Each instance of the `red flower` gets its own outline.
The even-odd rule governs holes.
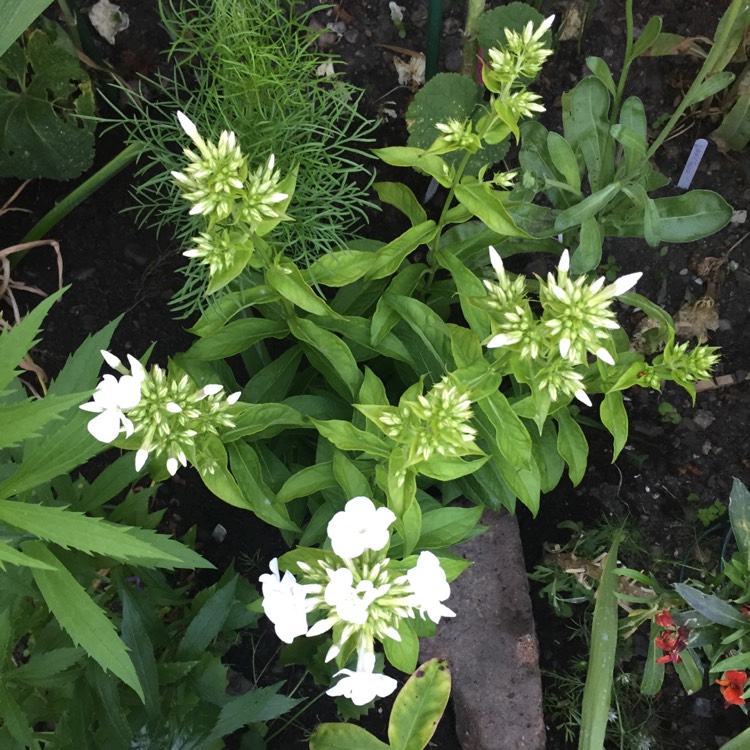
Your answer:
[[[743,671],[726,671],[723,678],[714,681],[721,686],[720,690],[725,701],[725,709],[732,705],[742,705],[746,702],[743,696],[744,688],[747,681],[747,674]]]
[[[666,653],[655,660],[659,664],[670,663],[679,663],[681,660],[679,654],[686,648],[689,630],[683,626],[677,627],[674,622],[670,613],[667,609],[655,616],[656,623],[665,629],[655,638],[655,646]]]
[[[669,610],[665,610],[655,616],[655,623],[664,628],[669,627],[673,627],[674,623],[671,615]]]

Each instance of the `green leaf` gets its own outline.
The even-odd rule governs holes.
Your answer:
[[[252,347],[255,343],[270,338],[282,339],[289,334],[288,326],[284,322],[268,320],[261,318],[246,318],[240,320],[232,321],[213,334],[194,343],[186,353],[187,358],[209,361],[223,359],[232,356]]]
[[[69,287],[65,287],[47,297],[25,316],[21,322],[9,329],[0,329],[0,397],[7,392],[7,386],[20,371],[15,368],[27,353],[38,341],[37,336],[40,331],[44,318],[51,307]]]
[[[51,0],[25,0],[22,4],[15,0],[0,0],[0,18],[4,19],[0,32],[0,56],[2,56],[11,45],[53,1]]]
[[[233,574],[223,585],[217,587],[211,595],[193,616],[177,647],[177,656],[180,660],[187,661],[199,659],[221,631],[228,615],[232,604],[234,600],[237,583],[237,574]]]
[[[438,183],[447,188],[451,187],[455,177],[454,170],[439,156],[432,154],[426,154],[424,149],[411,147],[388,147],[377,149],[373,149],[373,153],[384,162],[392,166],[411,167],[418,169],[435,178]]]
[[[4,562],[14,565],[51,570],[55,569],[46,564],[24,554],[5,542],[0,542],[0,569],[5,570]]]
[[[419,655],[419,639],[407,619],[403,618],[397,620],[397,629],[401,638],[400,642],[387,636],[383,641],[385,655],[389,663],[402,672],[411,674],[417,666]]]
[[[482,341],[490,335],[490,315],[484,310],[471,303],[472,298],[478,298],[487,295],[481,280],[460,261],[450,250],[440,247],[435,254],[435,261],[450,272],[459,294],[459,299],[462,312],[472,330]]]
[[[594,217],[614,199],[622,189],[622,185],[618,182],[612,182],[602,189],[588,196],[575,205],[561,212],[555,222],[555,229],[561,232],[573,226],[577,226]]]
[[[746,750],[750,745],[750,727],[749,727],[721,746],[719,750]]]
[[[247,725],[271,721],[288,712],[304,700],[304,699],[277,694],[284,682],[280,682],[273,685],[264,687],[256,687],[243,695],[231,697],[222,707],[217,723],[206,743],[215,742],[221,738],[238,730]]]
[[[731,489],[728,510],[731,526],[738,549],[738,553],[747,569],[750,569],[750,493],[744,484],[735,477]]]
[[[550,157],[555,167],[563,176],[569,185],[579,194],[581,190],[581,176],[579,170],[578,163],[572,149],[566,140],[560,135],[551,131],[547,137],[547,144]]]
[[[328,489],[337,485],[333,470],[332,462],[327,462],[305,467],[288,478],[277,493],[277,500],[282,504],[301,497],[308,497],[324,489]]]
[[[515,222],[505,206],[503,195],[506,194],[494,190],[487,183],[475,183],[471,184],[460,184],[455,187],[455,198],[491,230],[501,235],[510,237],[531,238],[529,234],[517,226]]]
[[[427,221],[427,215],[425,210],[410,188],[402,183],[396,182],[378,182],[373,185],[380,201],[387,204],[392,205],[402,212],[410,221],[412,226],[416,226]]]
[[[680,243],[691,242],[714,234],[728,224],[732,216],[732,209],[721,196],[710,190],[692,190],[681,195],[654,199],[654,203],[659,215],[661,240],[666,243]],[[612,232],[618,236],[631,236],[642,237],[645,233],[642,216],[636,216],[622,227],[617,227]]]
[[[0,435],[0,449],[15,446],[31,438],[38,437],[42,428],[49,423],[60,419],[64,412],[86,400],[88,393],[80,393],[67,396],[60,396],[48,395],[43,398],[34,400],[29,399],[9,406],[0,406],[0,423],[4,426]]]
[[[242,311],[249,307],[276,302],[280,299],[280,295],[265,284],[257,284],[249,288],[224,293],[217,299],[212,299],[211,304],[205,309],[196,323],[191,327],[185,330],[201,338],[207,337],[220,329],[235,316]]]
[[[421,534],[416,548],[423,549],[439,549],[457,544],[476,535],[483,527],[477,527],[484,509],[481,505],[473,508],[447,507],[425,512],[422,517]]]
[[[722,672],[730,670],[745,670],[750,668],[750,652],[744,652],[721,660],[716,663],[710,668],[710,672],[714,673],[718,672]]]
[[[588,452],[588,444],[582,429],[572,417],[566,406],[556,412],[553,416],[558,425],[557,450],[568,466],[570,479],[574,486],[581,482],[586,471]]]
[[[662,629],[655,621],[651,621],[649,637],[649,647],[640,687],[641,691],[644,695],[656,695],[661,689],[663,683],[665,671],[664,664],[657,663],[656,659],[663,653],[656,647],[655,640],[660,633]]]
[[[301,348],[292,346],[266,366],[259,370],[252,376],[243,390],[242,401],[248,403],[279,402],[287,396],[291,385],[297,373],[302,354]]]
[[[435,731],[448,703],[451,686],[451,676],[448,663],[445,659],[434,658],[425,663],[414,672],[397,696],[392,709],[388,730],[389,741],[392,750],[422,750],[427,746]]]
[[[488,418],[494,429],[495,442],[499,450],[506,459],[519,467],[527,465],[531,457],[531,439],[527,429],[521,420],[513,410],[506,397],[501,392],[497,392],[478,402],[477,407]]]
[[[284,298],[298,307],[312,314],[328,317],[339,318],[338,313],[334,312],[327,304],[305,281],[302,274],[296,266],[288,262],[281,266],[273,266],[265,270],[265,277],[267,284],[278,292]]]
[[[341,420],[322,420],[312,419],[313,423],[321,435],[341,450],[367,453],[380,458],[388,458],[390,454],[390,448],[385,440],[377,436],[359,429],[349,422]]]
[[[245,499],[246,505],[262,520],[280,529],[291,531],[299,531],[299,527],[290,519],[287,507],[276,498],[273,493],[263,480],[259,458],[251,446],[240,440],[229,444],[227,448],[232,472],[237,482],[241,494]]]
[[[595,217],[584,220],[581,226],[578,246],[574,251],[571,257],[571,271],[576,274],[586,273],[597,268],[601,264],[603,241],[603,234],[601,226]]]
[[[385,278],[391,276],[397,272],[406,258],[419,246],[430,242],[435,235],[436,225],[434,221],[429,220],[409,229],[397,238],[376,251],[365,277],[369,281]]]
[[[600,406],[600,417],[604,425],[612,435],[614,439],[612,462],[614,462],[625,445],[628,434],[628,420],[627,413],[624,406],[622,394],[619,391],[606,394]]]
[[[105,671],[110,671],[133,689],[143,702],[144,695],[133,664],[122,641],[117,635],[113,622],[105,614],[91,599],[80,585],[47,547],[40,540],[23,543],[22,548],[25,553],[55,568],[53,571],[32,569],[32,574],[48,608],[76,645],[80,645]]]
[[[0,176],[24,179],[42,177],[58,180],[68,180],[77,177],[93,163],[95,121],[80,116],[91,118],[95,109],[92,85],[87,72],[77,58],[75,49],[65,31],[55,23],[45,22],[7,51],[23,61],[21,67],[0,64],[0,158]]]
[[[90,485],[86,485],[82,491],[80,501],[75,504],[75,510],[86,512],[102,506],[110,501],[117,495],[131,485],[138,477],[140,472],[136,471],[132,453],[127,452],[108,465]]]
[[[73,647],[63,647],[40,653],[33,652],[28,662],[13,670],[8,677],[13,681],[40,688],[48,687],[50,679],[65,672],[82,661],[86,654],[82,649]],[[48,569],[53,569],[50,565]]]
[[[687,649],[680,653],[681,660],[675,663],[674,667],[684,689],[689,696],[701,689],[703,681],[703,677],[701,669],[691,649]]]
[[[148,540],[155,540],[159,537],[155,532],[145,529],[136,529],[111,523],[99,518],[89,517],[62,507],[54,507],[8,500],[2,500],[0,504],[0,521],[24,530],[66,549],[73,548],[89,554],[97,554],[145,567],[158,567],[164,563],[183,568],[183,563],[178,556],[169,554],[162,548],[150,544]],[[184,550],[183,545],[168,539],[163,540],[168,543],[167,548],[172,547]],[[186,567],[194,567],[192,559]]]
[[[713,594],[706,594],[685,583],[675,583],[674,587],[680,596],[695,610],[713,622],[732,628],[745,629],[748,624],[747,618],[740,613],[737,609],[727,602]]]
[[[289,428],[310,428],[311,426],[308,418],[295,409],[283,403],[259,403],[245,405],[242,412],[235,420],[235,426],[227,430],[223,435],[224,442],[229,443],[241,438],[260,435],[264,438],[269,438]]]
[[[744,149],[750,140],[750,89],[746,88],[738,97],[730,110],[724,117],[720,125],[710,136],[716,142],[722,151],[730,149],[737,151]],[[746,71],[742,79],[747,88],[750,84],[750,71]]]
[[[614,145],[609,134],[610,123],[609,118],[610,96],[605,85],[595,77],[587,77],[577,84],[573,90],[562,95],[564,136],[573,149],[579,151],[582,155],[588,171],[588,177],[592,192],[595,194],[612,183],[614,164]]]
[[[602,58],[594,56],[586,57],[586,64],[593,74],[606,88],[609,93],[614,97],[616,94],[616,86],[608,65]]]
[[[610,703],[618,637],[617,596],[617,577],[616,570],[618,549],[622,533],[617,531],[603,567],[597,592],[592,626],[589,662],[581,711],[581,726],[578,749],[583,750],[601,750],[604,746],[610,708]]]
[[[310,738],[309,743],[310,750],[390,750],[390,746],[377,739],[368,731],[355,725],[346,723],[326,723],[318,725]]]
[[[8,688],[4,679],[0,683],[0,717],[5,728],[21,748],[31,748],[35,750],[39,750],[40,746],[34,735],[33,731],[24,712],[18,704],[12,692]]]
[[[712,96],[727,87],[733,82],[735,77],[733,73],[726,71],[722,71],[708,77],[699,85],[694,90],[690,89],[685,99],[686,106],[692,106]]]
[[[325,254],[314,261],[303,275],[309,279],[312,284],[334,287],[341,287],[351,284],[365,276],[371,269],[376,256],[376,252],[346,249]]]
[[[630,59],[632,60],[644,53],[654,42],[660,33],[662,24],[662,18],[658,16],[651,17],[646,26],[641,34],[632,47]]]
[[[310,320],[299,318],[289,318],[289,331],[298,339],[305,354],[312,364],[341,396],[351,402],[355,400],[361,384],[363,376],[350,349],[344,341],[334,334],[318,326]]]
[[[345,495],[349,498],[360,496],[371,497],[372,491],[369,483],[364,475],[348,457],[341,451],[335,450],[333,454],[332,468],[337,483],[342,489]]]

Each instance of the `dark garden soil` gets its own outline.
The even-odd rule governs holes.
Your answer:
[[[629,392],[630,439],[621,456],[613,463],[611,443],[604,433],[590,428],[590,467],[580,487],[563,486],[543,500],[538,518],[519,512],[529,570],[543,558],[543,544],[565,543],[570,533],[557,528],[558,522],[627,518],[636,549],[622,555],[626,565],[656,571],[665,585],[717,556],[722,530],[706,534],[696,513],[718,501],[726,504],[733,475],[750,484],[748,353],[750,349],[750,243],[748,226],[741,216],[716,236],[693,244],[651,249],[643,240],[612,241],[604,250],[620,273],[645,272],[637,288],[672,314],[708,294],[718,314],[718,329],[709,332],[709,343],[723,348],[715,384],[698,395],[695,406],[681,390],[669,387],[661,395],[636,389]],[[113,352],[139,354],[155,340],[154,362],[189,347],[191,338],[169,312],[168,300],[181,285],[179,249],[166,237],[138,227],[128,208],[131,171],[112,180],[54,229],[64,260],[64,283],[72,286],[50,314],[35,360],[52,376],[85,336],[123,314],[112,344]],[[379,145],[401,145],[407,136],[403,117],[414,91],[398,84],[392,57],[425,50],[427,0],[405,3],[405,38],[398,37],[385,0],[345,0],[329,12],[318,11],[313,18],[321,27],[334,23],[322,46],[342,57],[348,79],[365,89],[365,115],[386,117],[377,134]],[[173,527],[180,530],[197,523],[199,550],[218,565],[227,566],[234,557],[255,578],[252,561],[261,565],[284,547],[278,534],[215,499],[185,470],[162,493]],[[736,707],[725,712],[717,688],[707,687],[689,698],[670,675],[657,701],[658,737],[642,747],[711,750],[746,726],[748,720]],[[587,25],[579,53],[577,41],[562,42],[536,86],[548,109],[542,120],[550,127],[560,127],[560,95],[584,76],[584,56],[600,55],[618,72],[624,46],[624,0],[599,0]],[[155,51],[168,41],[159,31],[156,4],[148,0],[120,0],[132,23],[105,56],[128,79],[161,63]],[[635,62],[627,91],[644,99],[650,122],[674,107],[698,68],[691,58],[648,58]],[[636,0],[636,31],[642,29],[651,15],[663,15],[664,30],[684,35],[710,35],[727,3],[716,0]],[[720,153],[711,141],[692,186],[716,190],[739,212],[750,204],[748,153]],[[544,603],[535,602],[542,669],[555,674],[567,670],[587,652],[580,639],[570,640],[570,622],[554,617]],[[3,216],[3,246],[14,243],[71,186],[37,181],[28,186],[16,204],[32,213]],[[711,132],[718,122],[701,112],[690,113],[660,153],[657,166],[676,181],[695,139]],[[37,248],[14,270],[14,278],[50,291],[55,287],[53,251]],[[463,3],[445,3],[440,70],[458,69]],[[362,230],[371,236],[384,231],[390,240],[398,230],[398,219],[387,213]],[[98,143],[97,164],[103,164],[120,149],[120,136],[115,131]],[[453,750],[458,747],[448,716],[430,747]],[[310,730],[320,719],[333,720],[320,700],[302,722]],[[278,739],[278,748],[307,747],[302,729]],[[573,747],[549,720],[549,749]],[[544,2],[544,12],[563,16],[566,2]],[[371,712],[370,728],[382,735],[384,713]],[[623,308],[622,325],[634,331],[640,319]],[[222,545],[210,536],[217,522],[230,532]],[[248,651],[235,656],[235,669],[251,674],[246,661]],[[409,177],[418,195],[427,188],[427,178]],[[0,196],[7,197],[18,184],[0,181]],[[645,637],[634,639],[635,655],[645,655]],[[27,310],[33,298],[19,298]],[[402,172],[386,179],[405,179]]]

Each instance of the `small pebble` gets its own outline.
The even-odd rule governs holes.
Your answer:
[[[217,524],[212,532],[212,536],[215,541],[221,543],[225,540],[228,533],[225,527],[221,524]]]

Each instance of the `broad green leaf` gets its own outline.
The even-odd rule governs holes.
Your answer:
[[[455,172],[441,157],[433,154],[426,154],[424,149],[411,147],[387,147],[373,150],[373,154],[391,166],[410,167],[421,170],[433,178],[444,187],[450,188],[455,178]]]
[[[282,339],[290,333],[286,323],[259,318],[246,318],[240,320],[232,321],[213,334],[194,343],[186,353],[186,357],[201,360],[213,360],[224,359],[248,349],[258,342],[268,338]]]
[[[400,319],[398,313],[389,306],[385,298],[387,294],[406,296],[411,296],[414,291],[427,271],[427,266],[423,264],[414,264],[406,266],[395,275],[389,284],[385,293],[378,299],[375,311],[372,317],[371,330],[371,339],[374,346],[386,337]]]
[[[471,299],[486,296],[486,291],[482,281],[459,260],[449,249],[440,247],[436,252],[435,259],[441,266],[450,272],[459,294],[459,300],[462,312],[472,330],[482,341],[490,335],[490,315],[484,310],[472,304]]]
[[[288,322],[290,331],[297,339],[310,362],[326,379],[336,392],[349,401],[354,401],[361,385],[363,376],[351,351],[345,342],[334,334],[320,327],[308,319],[300,318],[290,318]]]
[[[614,97],[616,94],[616,86],[608,65],[602,58],[594,56],[586,57],[586,64],[593,74],[606,88],[609,93]]]
[[[222,436],[225,443],[229,443],[244,437],[256,436],[260,435],[264,438],[269,438],[289,428],[310,428],[309,419],[293,408],[283,403],[259,403],[245,405],[241,415],[235,419],[235,426],[227,430]]]
[[[76,645],[80,645],[105,671],[110,671],[134,690],[140,699],[144,701],[144,695],[133,664],[122,641],[118,636],[113,623],[102,610],[94,603],[81,586],[48,548],[41,541],[30,541],[22,544],[22,550],[27,554],[55,568],[53,571],[32,569],[32,574],[48,608]]]
[[[710,76],[694,89],[689,90],[686,100],[687,106],[693,106],[721,91],[732,83],[735,77],[733,73],[727,71],[723,71]]]
[[[494,430],[494,441],[501,453],[511,462],[519,467],[527,465],[531,457],[531,440],[528,431],[523,423],[513,410],[506,397],[502,393],[497,392],[477,403],[478,409],[488,418]]]
[[[315,260],[303,275],[313,284],[334,287],[341,287],[351,284],[366,275],[371,268],[376,256],[374,252],[359,250],[346,249],[325,254]]]
[[[413,672],[417,665],[419,656],[419,640],[406,617],[397,620],[397,629],[401,638],[400,642],[387,636],[383,642],[386,659],[399,671],[409,674]]]
[[[750,745],[750,727],[749,727],[722,745],[719,750],[746,750]]]
[[[732,628],[747,628],[748,620],[733,606],[716,595],[704,593],[686,583],[675,583],[674,587],[682,598],[695,610],[713,622]]]
[[[651,621],[649,637],[649,647],[640,687],[641,692],[645,695],[656,695],[661,689],[664,680],[665,668],[664,664],[657,663],[656,659],[663,653],[656,647],[655,640],[660,633],[662,629],[655,621]]]
[[[743,652],[727,658],[722,659],[710,667],[710,672],[714,673],[718,672],[722,672],[730,670],[745,670],[750,669],[750,652]]]
[[[535,120],[528,120],[520,125],[521,139],[521,147],[519,153],[519,162],[524,171],[529,173],[545,183],[559,182],[563,176],[556,170],[548,149],[548,130]],[[563,208],[567,206],[573,196],[553,187],[543,188],[555,208]]]
[[[92,85],[86,70],[78,60],[75,49],[65,31],[54,23],[48,22],[30,32],[23,41],[19,40],[7,53],[19,50],[24,62],[20,71],[14,66],[0,64],[0,176],[24,179],[42,177],[58,180],[68,180],[77,177],[92,164],[94,153],[94,98]]]
[[[674,668],[687,694],[691,695],[701,689],[703,682],[703,675],[700,667],[691,649],[688,648],[682,652],[680,661],[674,664]]]
[[[613,177],[614,165],[614,144],[609,134],[609,123],[610,95],[603,83],[594,77],[587,77],[577,84],[573,90],[562,95],[564,136],[568,143],[582,154],[588,171],[588,177],[593,195],[610,185]]]
[[[373,494],[369,483],[364,475],[348,457],[341,451],[335,450],[333,454],[332,468],[337,483],[342,489],[347,497],[351,498],[359,496],[365,496],[369,497]]]
[[[36,738],[26,716],[14,697],[13,692],[8,689],[4,678],[0,683],[0,717],[4,726],[20,748],[30,748],[34,750],[39,750],[40,746]]]
[[[467,475],[475,473],[488,459],[488,455],[483,457],[473,460],[465,460],[461,458],[453,457],[449,458],[445,457],[433,457],[427,462],[419,463],[419,474],[444,482],[451,481]]]
[[[471,184],[460,184],[455,187],[455,198],[491,230],[503,236],[526,238],[532,237],[527,232],[518,227],[505,206],[504,194],[494,190],[487,183],[475,183]]]
[[[530,434],[532,439],[532,459],[538,468],[539,472],[541,489],[543,493],[551,492],[558,484],[564,471],[565,463],[557,448],[557,430],[552,420],[546,419],[541,433],[532,429]]]
[[[578,746],[579,750],[601,750],[604,746],[609,714],[618,635],[617,575],[616,570],[618,549],[622,532],[617,532],[606,557],[597,591],[592,627],[588,667],[581,711],[581,726]]]
[[[713,234],[727,225],[732,216],[732,209],[721,196],[710,190],[691,190],[681,195],[654,199],[654,203],[660,217],[660,229],[662,242],[675,243],[691,242]],[[637,216],[622,227],[615,228],[613,232],[619,236],[644,236],[643,217]]]
[[[391,750],[425,750],[434,733],[447,705],[451,687],[451,676],[448,662],[444,659],[435,658],[425,663],[414,672],[396,697],[389,722],[388,733]]]
[[[365,278],[371,281],[391,276],[397,272],[408,255],[421,245],[429,243],[435,235],[436,225],[434,221],[429,220],[411,228],[392,241],[376,251]]]
[[[555,229],[561,232],[571,227],[579,225],[594,217],[616,197],[622,189],[622,185],[618,182],[612,182],[602,189],[588,196],[575,205],[561,212],[555,222]]]
[[[273,266],[266,269],[265,276],[267,284],[278,292],[284,298],[298,307],[312,314],[328,317],[338,317],[338,313],[334,312],[328,305],[306,282],[300,271],[289,261],[282,266]]]
[[[181,560],[148,543],[148,539],[156,539],[157,533],[146,529],[135,530],[130,527],[113,524],[99,518],[89,517],[62,507],[45,506],[34,503],[25,503],[3,499],[0,503],[0,521],[24,530],[40,538],[66,548],[78,549],[88,554],[98,554],[145,567],[156,567],[164,563],[182,568]],[[176,547],[183,546],[171,540],[164,539]]]
[[[741,77],[746,87],[739,96],[728,113],[724,116],[720,125],[710,136],[716,142],[721,150],[730,150],[738,151],[744,149],[750,140],[750,87],[750,69]]]
[[[286,504],[280,503],[263,479],[260,462],[256,453],[251,446],[240,440],[228,444],[227,448],[231,470],[247,506],[262,520],[280,529],[291,531],[299,531],[299,527],[289,518],[289,514]]]
[[[302,497],[308,497],[322,490],[336,486],[336,479],[333,472],[332,462],[327,462],[305,467],[291,476],[277,492],[277,502],[284,503]]]
[[[297,373],[302,354],[300,347],[292,346],[266,366],[261,369],[254,374],[243,389],[242,401],[246,403],[256,403],[280,401],[287,396],[293,380]]]
[[[614,462],[625,445],[628,434],[628,420],[627,413],[624,406],[622,394],[619,391],[606,394],[600,406],[600,417],[604,425],[613,437],[614,441],[613,448],[613,456],[612,461]]]
[[[88,398],[89,393],[80,393],[67,396],[60,396],[48,395],[43,398],[34,400],[29,399],[16,404],[6,406],[0,405],[0,423],[3,427],[0,437],[0,449],[15,446],[27,440],[40,435],[40,430],[49,423],[60,419],[63,413],[72,407],[84,402]]]
[[[310,750],[390,750],[390,746],[377,739],[368,731],[355,725],[346,723],[326,723],[318,725],[310,738],[309,743]]]
[[[377,436],[359,429],[349,422],[341,420],[322,420],[312,419],[313,423],[321,435],[341,450],[368,453],[379,458],[388,458],[390,454],[388,443],[383,439]]]
[[[218,299],[212,299],[209,306],[205,309],[196,323],[186,330],[200,338],[207,337],[220,329],[236,315],[248,307],[275,302],[280,299],[280,295],[265,284],[256,284],[249,288],[242,289],[220,295]]]
[[[82,491],[80,501],[75,504],[74,510],[86,512],[102,506],[110,501],[133,483],[137,479],[141,472],[136,471],[132,453],[125,453],[108,465],[90,485],[86,485]]]
[[[234,732],[246,725],[270,721],[277,718],[290,711],[305,699],[277,694],[284,682],[280,682],[273,685],[264,687],[256,687],[243,695],[233,696],[223,705],[216,725],[206,743],[214,742],[224,736]]]
[[[9,329],[0,329],[0,397],[6,393],[6,387],[20,371],[15,369],[26,354],[38,341],[37,336],[41,329],[44,318],[51,307],[69,287],[65,287],[47,297],[25,316],[22,321]]]
[[[0,18],[4,19],[0,30],[0,57],[11,45],[53,1],[51,0],[25,0],[21,3],[16,0],[0,0]]]
[[[586,273],[597,268],[601,262],[603,242],[603,234],[601,226],[594,216],[582,222],[579,234],[579,243],[571,257],[571,271],[577,274]]]
[[[735,477],[731,488],[728,512],[733,533],[738,549],[738,553],[746,568],[750,570],[750,493],[744,484]]]
[[[484,528],[478,526],[484,508],[480,506],[471,508],[447,507],[425,512],[422,517],[422,524],[421,533],[417,545],[418,549],[439,549],[457,544],[476,535]]]
[[[410,221],[413,227],[427,221],[427,216],[426,212],[410,188],[402,183],[396,182],[378,182],[373,185],[380,201],[387,204],[392,205],[401,211]]]
[[[579,170],[577,161],[572,149],[566,140],[560,135],[551,131],[547,137],[547,144],[550,157],[555,167],[563,176],[568,184],[572,187],[575,192],[580,193],[581,189],[581,176]]]
[[[193,616],[177,647],[177,657],[184,661],[199,659],[221,631],[234,600],[238,574],[234,574],[222,585],[217,588]]]
[[[586,470],[588,454],[588,444],[582,429],[572,417],[567,407],[565,407],[556,411],[553,417],[558,423],[557,450],[568,466],[570,479],[574,486],[581,482]]]
[[[643,54],[654,42],[660,33],[662,24],[662,19],[659,15],[650,18],[645,28],[634,44],[631,51],[631,60]]]

